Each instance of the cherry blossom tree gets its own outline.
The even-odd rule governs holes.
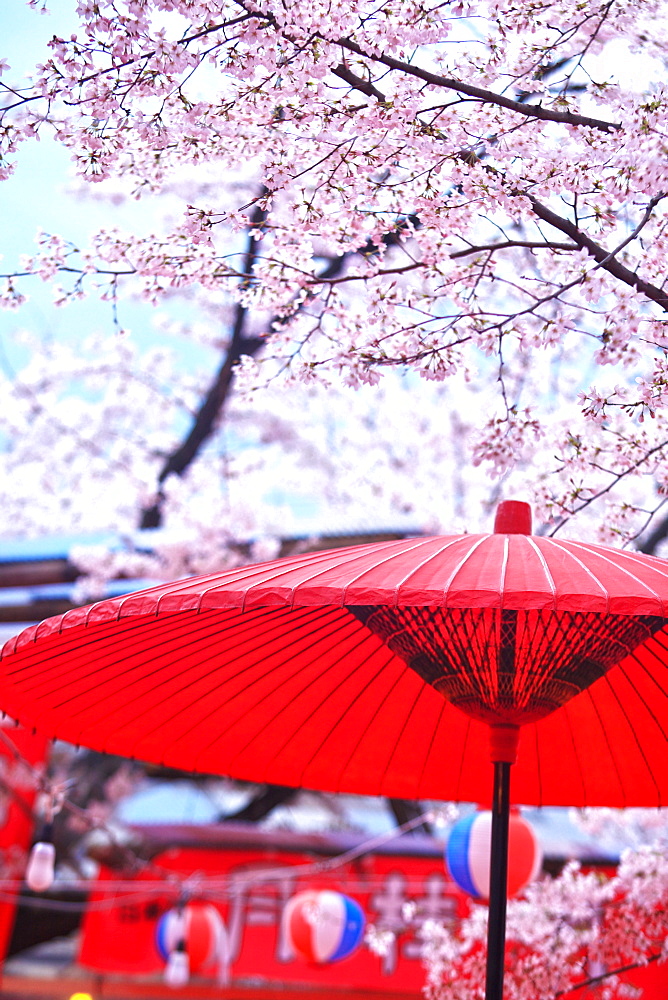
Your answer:
[[[226,357],[227,373],[252,397],[268,384],[364,385],[394,370],[448,386],[457,378],[476,389],[462,458],[468,464],[533,492],[542,521],[556,527],[587,507],[606,537],[637,536],[664,502],[666,462],[663,254],[665,238],[664,65],[665,5],[660,2],[557,4],[366,2],[295,5],[182,0],[102,0],[77,4],[80,27],[68,38],[55,38],[31,82],[4,85],[1,133],[5,176],[21,144],[47,134],[70,149],[78,176],[100,185],[121,185],[128,196],[145,199],[180,182],[190,191],[170,226],[129,233],[107,228],[81,247],[51,233],[19,274],[6,275],[3,299],[8,307],[20,303],[28,273],[59,282],[61,300],[96,292],[111,298],[136,293],[155,303],[174,294],[229,296],[231,310],[249,317]],[[163,466],[154,463],[144,497],[144,523],[156,522],[155,504],[172,471],[180,477],[179,458],[162,450]]]
[[[3,531],[8,534],[62,533],[101,536],[99,542],[83,544],[71,552],[85,577],[79,588],[83,597],[98,596],[105,581],[120,575],[131,578],[172,578],[189,573],[213,571],[242,560],[268,558],[278,555],[281,539],[309,539],[310,532],[338,535],[351,531],[420,530],[467,525],[466,498],[490,503],[494,493],[462,461],[460,436],[466,420],[456,412],[448,413],[448,393],[443,385],[431,385],[417,408],[411,384],[396,378],[349,395],[343,389],[299,386],[289,392],[274,385],[247,401],[235,394],[227,399],[223,419],[217,416],[209,435],[180,474],[160,475],[196,424],[218,357],[227,358],[227,349],[206,348],[199,363],[184,373],[180,332],[167,330],[158,344],[143,350],[131,337],[91,335],[84,344],[38,343],[21,371],[3,381],[4,406],[0,421],[10,446],[0,456],[3,473]],[[153,521],[159,509],[162,532],[136,532],[148,512]],[[111,549],[104,537],[113,533],[123,541]]]

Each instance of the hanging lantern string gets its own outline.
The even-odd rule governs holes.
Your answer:
[[[87,910],[105,911],[119,906],[135,904],[157,899],[164,900],[168,896],[172,904],[177,896],[174,884],[136,879],[125,881],[107,881],[95,885],[94,892],[105,897],[86,901],[66,900],[37,896],[21,897],[20,903],[32,909],[75,913]],[[233,879],[215,878],[203,880],[195,898],[200,901],[206,900],[217,903],[235,898],[240,887],[247,883],[234,875]],[[0,902],[15,902],[23,883],[22,879],[0,879]],[[365,893],[381,890],[386,885],[385,876],[379,875],[364,879],[363,889]],[[421,879],[409,880],[404,885],[406,892],[421,893],[424,883]],[[57,886],[64,891],[74,891],[81,888],[81,881],[59,881]]]
[[[234,893],[240,888],[249,888],[256,884],[284,879],[286,872],[285,867],[269,868],[234,877],[233,886],[228,879],[212,878],[198,872],[185,877],[154,864],[141,861],[131,848],[127,847],[128,852],[134,855],[138,864],[162,878],[162,883],[133,880],[117,880],[100,883],[96,891],[116,894],[116,900],[110,900],[108,905],[118,905],[118,892],[125,892],[132,896],[139,890],[145,895],[163,895],[168,887],[177,899],[183,896],[184,892],[190,896],[205,897],[225,897]],[[290,876],[306,877],[340,869],[355,860],[376,851],[379,847],[400,837],[433,816],[432,809],[394,829],[370,839],[343,853],[330,858],[289,867]],[[104,824],[96,822],[95,829],[104,829]],[[0,881],[0,889],[6,884]]]
[[[378,849],[427,822],[433,822],[438,811],[431,808],[421,814],[393,829],[378,835],[337,856],[313,863],[295,867],[290,869],[291,873],[302,874],[317,874],[336,869]],[[265,872],[258,873],[256,880],[277,879],[284,877],[285,869],[270,869]]]
[[[96,887],[96,892],[112,894],[113,898],[91,901],[79,907],[100,909],[112,908],[128,901],[146,897],[164,896],[166,892],[178,899],[185,891],[200,898],[226,898],[242,888],[249,888],[256,884],[285,879],[286,867],[268,869],[241,875],[235,875],[233,881],[228,878],[210,877],[200,873],[184,877],[150,862],[143,862],[128,845],[123,845],[129,855],[134,856],[137,865],[159,877],[160,881],[112,880],[99,883]],[[374,852],[381,846],[403,835],[433,815],[434,811],[430,810],[394,830],[370,839],[343,853],[331,858],[289,867],[290,876],[307,877],[337,870],[357,859]],[[80,904],[48,900],[37,900],[30,898],[25,901],[40,908],[75,910]],[[20,882],[13,883],[9,880],[0,880],[0,899],[2,890]],[[104,824],[95,822],[95,829],[105,829]]]
[[[127,861],[130,871],[141,871],[156,876],[160,881],[110,880],[96,885],[96,892],[115,894],[115,898],[78,903],[22,896],[22,902],[35,908],[67,911],[112,908],[121,902],[163,895],[167,892],[176,898],[203,897],[224,898],[241,888],[285,878],[285,867],[262,870],[235,877],[233,887],[229,879],[211,878],[200,872],[184,876],[143,858],[128,844],[120,841],[116,833],[100,817],[92,817],[82,808],[69,801],[66,795],[72,781],[54,782],[45,777],[43,766],[34,765],[25,758],[5,731],[0,726],[0,739],[16,762],[20,762],[34,777],[35,788],[43,794],[42,810],[34,809],[12,788],[7,789],[22,810],[36,821],[43,817],[49,826],[60,811],[67,811],[90,830],[105,832],[113,848]],[[290,867],[290,874],[303,877],[334,871],[378,849],[427,822],[452,818],[453,806],[429,809],[397,827],[376,836],[334,857]],[[15,899],[22,880],[0,879],[0,898]],[[1,781],[0,788],[4,788],[7,782]],[[67,882],[63,882],[63,887],[72,886]],[[44,842],[40,840],[33,849]]]

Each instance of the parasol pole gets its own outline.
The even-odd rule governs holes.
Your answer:
[[[516,758],[519,728],[513,725],[490,725],[491,753],[494,770],[490,856],[490,875],[485,1000],[503,1000],[508,858],[510,801],[510,769]]]
[[[503,1000],[503,986],[505,947],[510,796],[510,767],[516,761],[519,732],[519,726],[508,723],[490,723],[490,754],[494,769],[494,780],[490,856],[490,877],[485,1000]],[[500,615],[500,638],[498,667],[499,681],[503,677],[510,691],[514,685],[517,610],[502,607]],[[494,534],[530,535],[532,528],[531,507],[523,501],[506,500],[499,503],[495,517]]]

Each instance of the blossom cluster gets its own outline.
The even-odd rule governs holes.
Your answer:
[[[606,874],[570,861],[557,877],[545,876],[528,887],[522,897],[508,902],[507,942],[508,956],[503,996],[511,1000],[529,1000],[536,997],[576,996],[586,987],[588,996],[609,1000],[638,995],[623,973],[667,958],[668,924],[668,869],[662,844],[625,850],[616,872]],[[424,928],[424,960],[427,971],[426,997],[430,1000],[466,1000],[483,994],[487,908],[473,903],[469,915],[455,927],[433,922]]]

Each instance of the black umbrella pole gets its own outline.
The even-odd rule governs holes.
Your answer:
[[[509,827],[510,795],[510,769],[512,765],[506,761],[494,761],[494,792],[492,812],[490,869],[489,919],[488,925],[485,1000],[503,1000],[507,886]]]

